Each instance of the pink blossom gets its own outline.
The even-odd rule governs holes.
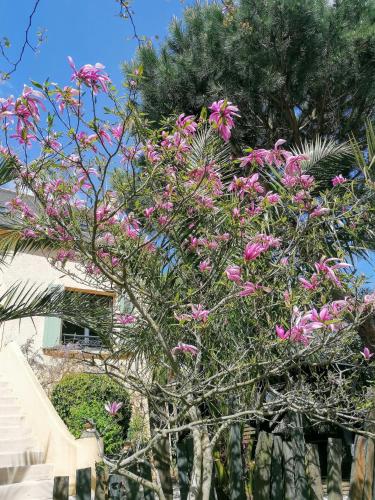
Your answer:
[[[364,347],[363,351],[361,351],[361,353],[365,360],[368,361],[374,356],[374,352],[373,354],[368,347]]]
[[[210,271],[212,268],[210,261],[208,259],[201,262],[200,261],[199,267],[199,271],[202,272]]]
[[[270,204],[274,204],[279,203],[279,202],[281,199],[280,195],[279,195],[275,193],[270,192],[266,194],[265,198]]]
[[[14,104],[15,106],[14,97],[10,96],[6,98],[0,98],[0,118],[4,118],[12,116],[14,113]]]
[[[128,314],[119,314],[117,315],[116,316],[116,320],[119,324],[126,325],[135,323],[137,321],[135,316]]]
[[[240,157],[241,164],[240,162],[240,167],[243,167],[253,163],[259,165],[259,166],[263,166],[266,160],[267,161],[270,157],[270,151],[263,149],[257,149],[252,151],[246,156],[241,158]]]
[[[122,408],[123,404],[122,402],[118,402],[114,401],[115,402],[108,402],[104,405],[105,409],[111,416],[115,416],[119,411]]]
[[[195,120],[195,116],[191,115],[187,116],[184,115],[186,114],[180,114],[176,122],[176,126],[180,129],[181,133],[185,134],[186,135],[192,135],[194,134],[196,130],[198,125],[197,124],[194,120]]]
[[[240,116],[237,112],[239,111],[237,107],[233,105],[230,101],[224,100],[220,100],[212,103],[208,108],[212,111],[209,118],[209,122],[214,124],[214,125],[218,130],[220,135],[226,142],[230,140],[231,134],[231,130],[234,126],[233,116]]]
[[[37,236],[36,232],[34,230],[30,229],[26,228],[28,229],[24,229],[22,232],[23,237],[28,238],[36,238]]]
[[[301,165],[302,161],[306,160],[309,158],[305,155],[300,154],[302,155],[289,156],[287,159],[285,169],[285,173],[288,175],[292,176],[301,175]]]
[[[97,94],[101,88],[103,92],[108,93],[108,85],[111,81],[108,75],[102,71],[105,67],[100,63],[96,63],[95,66],[88,64],[84,65],[78,71],[76,68],[73,60],[69,55],[68,61],[73,70],[72,80],[75,80],[79,83],[83,83],[88,87],[92,89],[94,94]]]
[[[241,281],[241,272],[242,272],[240,267],[236,265],[231,265],[226,268],[225,273],[228,279],[228,280],[233,281],[237,283]]]
[[[111,128],[112,135],[118,140],[122,140],[121,139],[124,133],[124,124],[122,123],[120,123],[115,126]]]
[[[331,281],[337,286],[341,287],[341,283],[339,279],[335,274],[335,270],[352,267],[351,265],[344,262],[340,259],[336,258],[328,258],[322,257],[319,262],[314,263],[317,273],[321,273],[325,275]],[[329,263],[333,263],[333,265],[329,265]]]
[[[341,174],[339,175],[334,177],[331,181],[333,186],[336,186],[347,182],[349,180],[346,178],[342,176],[344,175]]]
[[[280,265],[284,266],[285,267],[289,265],[289,259],[286,257],[284,257],[280,259]]]
[[[144,214],[147,219],[149,219],[155,210],[155,207],[149,207],[144,210]]]
[[[145,150],[146,157],[149,162],[153,164],[158,162],[161,158],[160,154],[156,151],[155,146],[150,142],[152,141],[147,141],[146,145]]]
[[[330,210],[327,208],[320,206],[318,206],[314,208],[314,210],[310,213],[310,217],[319,217],[328,214]]]
[[[210,311],[204,309],[202,304],[194,305],[192,303],[191,308],[192,312],[191,317],[195,320],[206,322],[208,318]]]
[[[65,86],[61,91],[56,94],[56,100],[59,104],[59,110],[62,114],[64,112],[66,105],[70,106],[77,111],[78,111],[80,104],[77,98],[79,95],[79,91],[69,86]]]
[[[261,253],[265,251],[265,250],[264,246],[258,243],[248,243],[245,248],[244,253],[244,257],[245,261],[248,261],[255,260]]]
[[[299,278],[299,280],[302,286],[306,289],[311,291],[316,290],[319,285],[319,279],[317,275],[315,274],[313,274],[310,279],[310,281],[309,281],[303,277]]]
[[[286,141],[284,139],[281,139],[277,140],[274,146],[273,150],[269,151],[269,154],[266,160],[269,165],[273,163],[276,167],[280,167],[288,157],[292,156],[292,154],[285,150],[280,148]]]
[[[260,287],[251,282],[245,282],[243,285],[242,289],[239,293],[239,296],[244,297],[254,294],[258,289]]]
[[[171,351],[171,352],[173,355],[179,352],[183,353],[187,353],[193,355],[191,356],[195,356],[197,355],[199,351],[198,348],[190,344],[178,343],[178,345],[174,347]]]
[[[71,261],[75,259],[75,252],[72,250],[64,250],[62,249],[58,251],[56,256],[56,260],[62,262],[66,262],[67,260],[71,260]]]
[[[289,337],[289,330],[287,333],[285,330],[282,326],[276,325],[276,333],[278,337],[282,340],[287,340]]]

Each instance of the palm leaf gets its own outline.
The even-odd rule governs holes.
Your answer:
[[[57,316],[72,322],[80,326],[87,326],[102,332],[111,330],[112,319],[108,314],[108,308],[100,307],[93,308],[89,297],[85,294],[68,294],[63,287],[48,287],[41,285],[30,283],[17,282],[13,284],[5,291],[0,294],[0,324],[6,321],[36,316]]]
[[[331,186],[331,179],[340,174],[346,176],[353,168],[355,158],[350,143],[338,144],[331,140],[325,139],[318,137],[311,143],[306,142],[299,148],[293,148],[292,152],[297,155],[301,154],[305,155],[309,158],[303,162],[303,168],[304,172],[315,177],[318,184],[322,187],[326,187]]]
[[[0,234],[0,263],[1,265],[5,264],[17,254],[21,252],[31,252],[54,247],[50,240],[38,238],[37,239],[29,238],[24,238],[21,231],[21,228],[14,226],[12,227],[8,227],[2,230]]]
[[[16,175],[16,171],[15,169],[16,163],[16,159],[12,156],[7,156],[3,157],[0,157],[0,186],[1,186],[10,182],[15,179]]]

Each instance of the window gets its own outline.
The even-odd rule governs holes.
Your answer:
[[[81,326],[65,320],[62,322],[61,333],[61,344],[68,345],[74,344],[83,348],[97,348],[102,347],[102,341],[98,332],[88,327]],[[108,308],[108,312],[112,317],[114,295],[103,292],[90,291],[71,289],[67,289],[65,293],[77,295],[77,298],[85,298],[85,307],[88,307],[94,311],[99,309]]]

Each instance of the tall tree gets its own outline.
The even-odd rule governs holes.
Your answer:
[[[287,139],[290,143],[299,145],[306,139],[313,139],[318,134],[333,140],[346,139],[350,131],[362,138],[364,118],[373,118],[375,110],[375,88],[372,83],[375,72],[375,0],[299,0],[241,0],[223,3],[201,4],[186,9],[183,20],[172,20],[169,36],[159,51],[150,43],[139,48],[136,65],[142,67],[142,77],[139,81],[143,108],[158,125],[163,117],[175,112],[196,113],[219,95],[226,97],[240,107],[242,116],[233,139],[242,146],[270,145],[279,138]]]

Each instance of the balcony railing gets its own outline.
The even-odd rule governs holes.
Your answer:
[[[89,335],[67,334],[62,334],[62,340],[61,344],[65,346],[71,346],[76,349],[93,348],[102,348],[102,342],[99,336]]]

